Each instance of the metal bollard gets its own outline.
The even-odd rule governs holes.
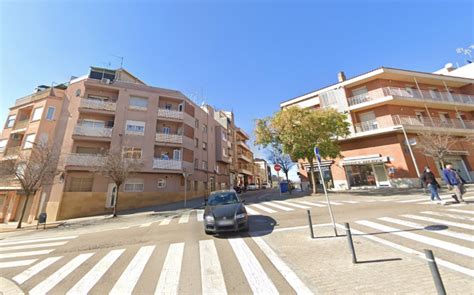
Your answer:
[[[437,265],[432,251],[424,248],[424,252],[430,268],[432,276],[436,287],[438,295],[439,294],[445,295],[446,293]]]
[[[308,218],[309,226],[310,230],[311,238],[314,239],[314,235],[312,222],[310,210],[307,210]]]
[[[356,264],[357,262],[357,260],[355,250],[353,243],[352,237],[349,225],[349,223],[344,223],[349,246],[350,249],[352,254],[352,263]]]

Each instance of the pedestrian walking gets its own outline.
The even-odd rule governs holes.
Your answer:
[[[455,169],[453,169],[451,164],[447,164],[445,169],[443,169],[443,175],[446,182],[448,186],[448,190],[452,190],[454,187],[454,193],[452,197],[458,204],[460,201],[465,202],[461,196],[465,193],[465,189],[464,185],[465,181],[459,174]]]
[[[435,176],[428,166],[426,166],[421,177],[421,179],[425,187],[429,189],[431,196],[431,200],[432,202],[437,201],[439,205],[439,203],[444,204],[440,197],[439,196],[438,190],[440,186],[435,177]]]

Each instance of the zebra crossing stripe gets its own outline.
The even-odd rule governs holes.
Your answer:
[[[111,266],[122,254],[126,249],[120,249],[118,250],[112,250],[105,256],[78,282],[65,294],[72,295],[87,294],[94,286]]]
[[[29,279],[38,273],[57,261],[63,257],[61,256],[57,257],[49,257],[24,271],[13,278],[13,280],[19,284],[22,284]]]
[[[274,201],[277,202],[280,204],[286,205],[292,207],[294,207],[302,209],[310,209],[310,207],[301,205],[294,203],[286,201]]]
[[[248,206],[245,207],[245,208],[248,214],[251,215],[260,215],[260,213],[252,209]]]
[[[46,238],[36,239],[24,240],[20,240],[10,241],[0,242],[0,247],[14,245],[26,244],[31,243],[46,242],[63,240],[67,240],[76,238],[78,236],[68,236],[64,237]]]
[[[355,223],[362,225],[386,232],[391,232],[391,234],[403,237],[409,239],[432,246],[440,248],[448,251],[453,252],[469,257],[474,257],[474,252],[472,249],[452,243],[412,233],[408,232],[404,232],[397,228],[387,226],[366,220],[360,220]]]
[[[178,223],[180,224],[187,223],[189,222],[190,212],[191,211],[188,211],[184,213],[180,218]]]
[[[47,250],[28,251],[22,252],[16,252],[0,254],[0,259],[9,258],[22,257],[31,256],[48,254],[53,251],[55,250],[53,249],[49,249]]]
[[[351,204],[355,204],[360,203],[356,201],[342,200],[344,201],[339,200],[338,202],[348,203]],[[383,201],[387,201],[385,200],[380,200]]]
[[[28,245],[24,245],[5,247],[0,247],[0,252],[6,251],[17,250],[27,249],[40,248],[52,247],[59,246],[63,245],[67,243],[67,241],[65,242],[59,242],[47,243]]]
[[[200,258],[201,273],[202,289],[202,294],[208,295],[219,294],[223,295],[227,294],[226,287],[220,263],[214,241],[212,240],[199,240]]]
[[[278,209],[280,209],[284,211],[291,211],[295,210],[293,208],[289,208],[272,202],[268,202],[264,203],[264,204],[274,207]]]
[[[0,269],[6,268],[10,268],[14,267],[23,266],[29,265],[35,262],[38,259],[32,259],[28,260],[20,260],[5,262],[0,262]]]
[[[428,198],[424,198],[420,199],[422,198],[418,199],[406,200],[401,201],[397,201],[397,203],[408,203],[415,202],[424,201]]]
[[[109,293],[110,295],[121,294],[131,294],[143,271],[145,266],[153,252],[156,246],[145,246],[140,248],[134,257],[120,277],[112,289]]]
[[[152,225],[154,223],[152,222],[148,222],[150,223],[145,223],[140,225],[139,227],[148,227]]]
[[[461,213],[470,214],[474,215],[474,211],[463,210],[457,209],[446,209],[449,211]]]
[[[278,291],[270,279],[265,272],[257,259],[254,255],[249,248],[241,238],[236,238],[234,239],[230,239],[229,242],[239,262],[243,272],[252,290],[253,294],[265,295],[272,294],[279,294]]]
[[[37,285],[31,290],[29,292],[30,295],[36,295],[45,294],[55,287],[59,283],[66,277],[71,273],[84,262],[91,257],[95,253],[87,253],[85,254],[81,254],[77,256],[46,279]]]
[[[344,204],[342,204],[337,202],[331,201],[330,200],[330,204],[332,205],[339,206]],[[327,203],[322,201],[317,201],[318,203],[323,204],[326,206],[327,206]]]
[[[252,206],[256,208],[266,212],[269,213],[275,213],[278,212],[270,208],[264,206],[260,204],[252,204]]]
[[[428,230],[430,232],[438,234],[452,237],[460,239],[469,241],[474,242],[474,236],[461,233],[455,232],[448,230],[436,230],[432,231]],[[388,217],[382,217],[377,219],[397,224],[413,228],[423,229],[426,227],[422,225],[417,223],[410,222]]]
[[[174,217],[175,216],[171,216],[167,217],[160,222],[159,226],[167,225],[171,222]]]
[[[423,211],[422,214],[434,215],[436,216],[445,217],[462,220],[473,222],[474,220],[474,218],[473,218],[462,216],[455,215],[447,213],[440,213],[429,211]]]
[[[299,278],[284,262],[273,250],[261,237],[251,237],[257,245],[281,274],[295,291],[298,295],[305,294],[313,294],[313,292],[309,289],[306,286]]]
[[[161,271],[161,274],[156,287],[155,294],[159,295],[164,294],[177,294],[178,292],[179,282],[182,264],[183,255],[184,249],[184,243],[176,243],[170,245],[168,251],[163,267]]]
[[[472,230],[474,230],[474,227],[471,225],[455,222],[449,221],[433,218],[423,216],[419,216],[415,215],[406,214],[401,216],[405,217],[429,222],[439,223],[438,224],[455,226],[455,227],[467,229]]]
[[[202,222],[203,220],[204,210],[200,209],[198,209],[197,212],[197,220],[198,222]]]
[[[323,205],[316,203],[305,201],[293,201],[296,203],[307,205],[311,206],[320,207],[325,207],[325,205]]]

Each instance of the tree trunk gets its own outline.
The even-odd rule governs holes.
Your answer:
[[[117,209],[119,197],[119,185],[116,184],[117,187],[116,196],[113,209],[113,217],[117,217]]]
[[[445,164],[444,159],[440,159],[440,161],[442,169],[445,169]]]
[[[292,194],[292,190],[290,186],[288,175],[288,171],[286,169],[284,172],[288,186],[288,190],[290,195]]]
[[[316,194],[317,192],[317,188],[315,176],[313,160],[311,158],[310,161],[310,166],[311,182],[312,186],[313,194]]]
[[[28,194],[30,193],[26,194],[26,199],[22,209],[22,211],[17,227],[17,229],[20,229],[22,225],[22,221],[24,217],[26,209],[30,194]]]

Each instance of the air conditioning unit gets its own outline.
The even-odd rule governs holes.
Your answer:
[[[102,83],[107,84],[111,84],[111,80],[106,78],[102,78],[102,81],[101,79]]]

